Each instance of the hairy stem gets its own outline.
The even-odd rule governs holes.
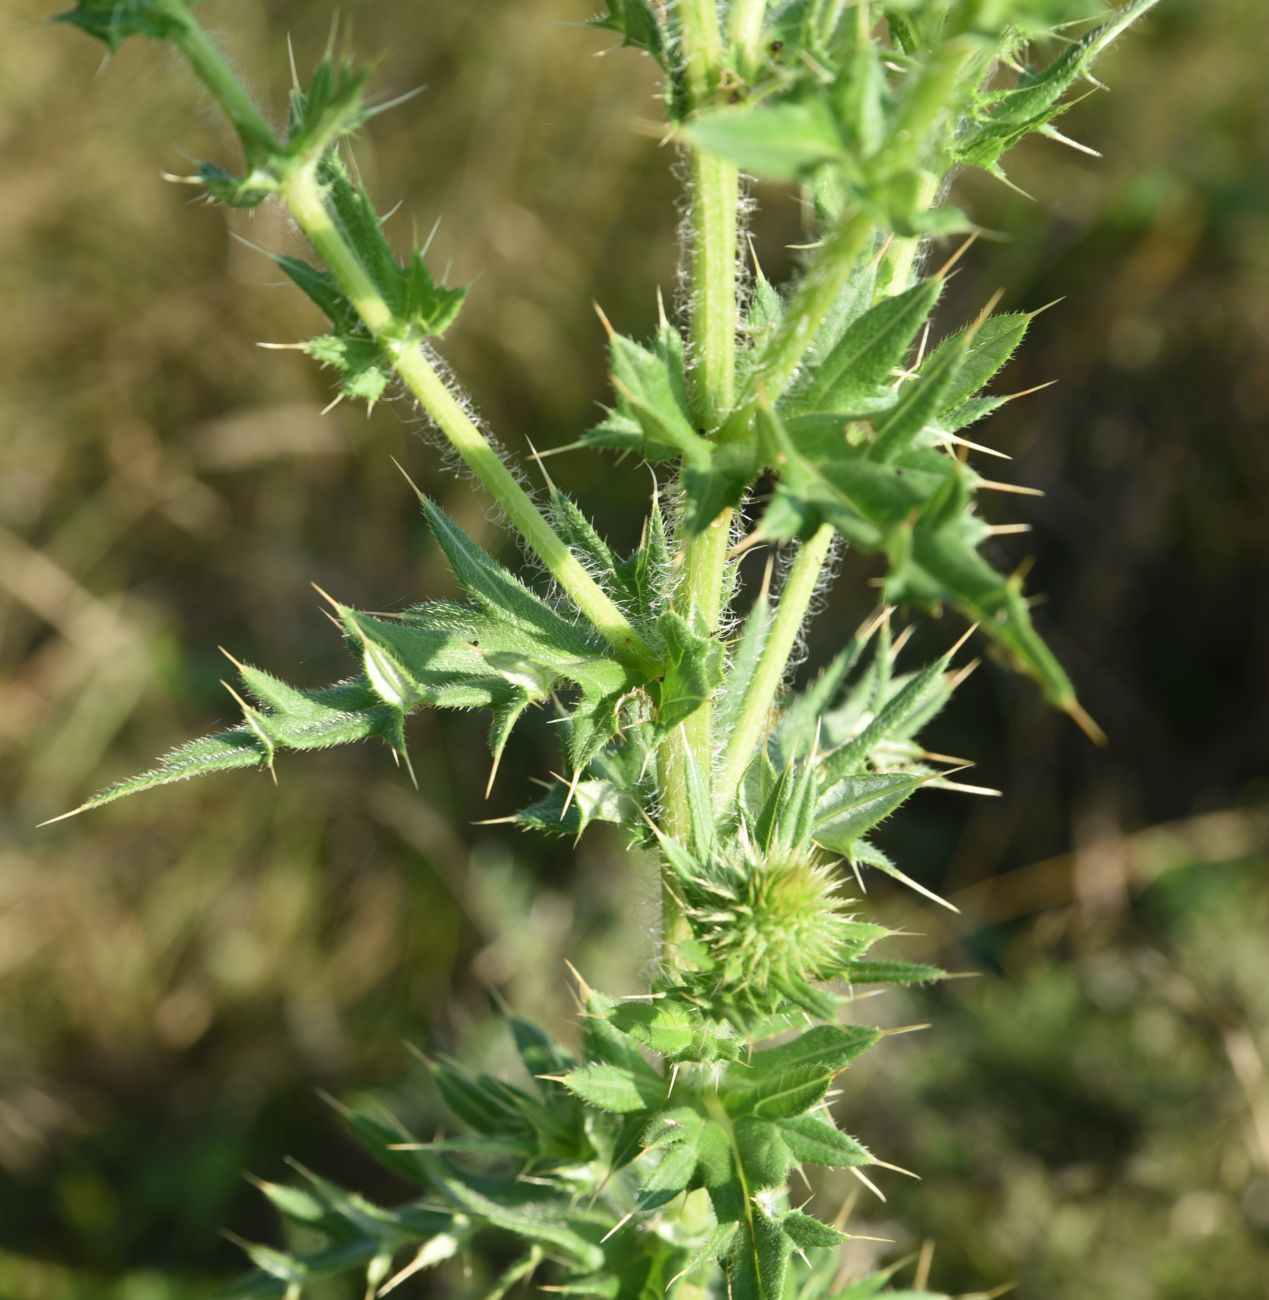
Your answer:
[[[204,30],[183,5],[170,5],[169,16],[179,23],[178,33],[174,38],[195,73],[215,99],[230,121],[242,144],[248,163],[258,165],[279,152],[281,147],[268,123],[239,80],[228,66]]]
[[[382,344],[404,384],[506,514],[509,520],[581,612],[621,658],[646,677],[657,674],[657,658],[615,604],[594,581],[561,540],[430,363],[417,343],[397,338],[395,316],[330,215],[314,165],[308,163],[289,172],[282,183],[282,195],[296,221],[374,337]]]
[[[295,220],[375,339],[382,346],[403,382],[500,507],[561,588],[625,663],[646,679],[658,675],[658,658],[619,609],[578,562],[505,465],[494,448],[443,382],[416,342],[403,340],[395,315],[330,214],[314,160],[296,160],[280,174],[280,194]],[[250,162],[280,155],[281,149],[257,108],[200,26],[185,13],[177,42],[197,75],[226,112],[241,139]]]
[[[723,160],[694,150],[692,157],[691,237],[693,397],[698,417],[707,430],[717,429],[735,402],[737,302],[736,270],[739,190],[738,168]],[[678,607],[700,635],[715,636],[720,618],[731,515],[726,509],[702,532],[684,540],[680,554],[682,573]],[[660,774],[668,831],[682,839],[690,832],[686,771],[691,762],[708,778],[712,765],[712,707],[707,701],[670,738]],[[679,19],[683,55],[692,109],[703,107],[713,98],[723,71],[724,46],[715,0],[680,0]],[[673,900],[667,891],[663,918],[667,947],[682,929]]]
[[[781,589],[774,618],[755,671],[747,686],[737,723],[726,748],[714,791],[717,807],[726,808],[734,798],[745,771],[762,744],[765,730],[792,653],[831,548],[834,532],[831,526],[823,524],[801,548]]]

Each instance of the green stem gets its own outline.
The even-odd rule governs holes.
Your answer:
[[[716,0],[680,0],[677,6],[681,40],[681,47],[691,107],[695,109],[705,106],[716,89],[723,58],[723,43]]]
[[[176,41],[195,72],[231,119],[251,163],[272,160],[278,175],[281,196],[299,226],[405,384],[574,604],[610,645],[619,658],[647,680],[660,672],[656,654],[568,549],[428,361],[417,342],[403,339],[394,313],[329,212],[314,160],[282,160],[282,150],[261,114],[203,30],[182,6],[172,12],[181,18]]]
[[[249,165],[256,166],[281,152],[281,147],[268,123],[238,79],[229,68],[205,31],[190,14],[184,5],[171,5],[170,16],[180,24],[174,39],[194,71],[224,111],[239,138]]]
[[[694,363],[692,396],[699,419],[708,430],[716,429],[729,414],[735,402],[737,308],[736,287],[739,187],[738,168],[723,160],[694,150],[692,159],[691,269],[692,275],[691,337]],[[700,635],[715,636],[719,625],[732,511],[724,510],[703,532],[685,539],[680,550],[682,577],[678,598],[679,609]],[[690,834],[686,771],[692,762],[707,778],[713,766],[713,707],[707,701],[670,737],[659,775],[665,803],[667,830],[678,839]],[[715,0],[681,0],[678,15],[691,108],[700,109],[712,101],[723,72],[724,48]],[[683,930],[670,894],[664,894],[664,922],[667,951]]]
[[[692,291],[691,331],[695,365],[694,390],[699,416],[708,430],[716,429],[731,409],[735,398],[737,303],[736,298],[739,179],[738,168],[720,158],[694,150],[692,161]]]
[[[910,287],[913,280],[917,254],[926,240],[921,236],[895,238],[885,258],[881,273],[878,277],[877,295],[889,296],[903,292]],[[932,173],[927,173],[921,178],[918,200],[919,209],[923,211],[931,207],[938,193],[940,178]]]
[[[823,524],[801,548],[781,589],[771,627],[754,673],[747,686],[737,722],[724,754],[714,793],[717,808],[726,810],[735,796],[746,769],[761,746],[773,706],[832,544],[834,529]]]
[[[860,256],[874,233],[874,220],[862,211],[844,215],[823,240],[813,261],[798,286],[768,347],[759,371],[759,382],[765,400],[774,405],[792,383],[815,334],[846,286]]]
[[[836,30],[846,5],[846,0],[816,0],[812,14],[811,24],[813,29],[821,42],[827,42]]]
[[[762,45],[768,0],[733,0],[729,29],[730,39],[736,52],[742,75],[747,79],[753,79],[761,63]]]
[[[657,658],[615,604],[595,582],[548,523],[461,404],[449,390],[416,342],[398,338],[396,317],[330,214],[315,166],[310,163],[291,169],[282,180],[281,195],[299,226],[369,330],[387,353],[397,374],[471,470],[499,504],[511,522],[579,610],[624,661],[647,679],[658,673]]]

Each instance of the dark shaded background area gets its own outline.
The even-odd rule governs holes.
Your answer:
[[[0,780],[6,793],[0,883],[0,1294],[28,1299],[198,1297],[239,1266],[219,1227],[268,1241],[276,1230],[240,1171],[284,1177],[284,1155],[388,1197],[394,1189],[347,1144],[314,1089],[381,1092],[424,1132],[435,1120],[401,1040],[502,1059],[490,993],[569,1032],[564,952],[601,988],[632,990],[650,950],[655,896],[648,869],[599,833],[575,851],[470,823],[512,810],[555,759],[549,726],[525,727],[487,805],[481,720],[427,715],[410,732],[421,796],[377,749],[287,758],[278,785],[244,774],[177,788],[38,833],[33,824],[230,715],[217,643],[314,686],[344,674],[348,660],[307,585],[380,609],[450,590],[391,454],[484,544],[512,555],[469,483],[454,480],[405,408],[322,411],[328,385],[303,357],[254,347],[311,333],[313,314],[250,246],[297,249],[277,213],[225,214],[158,179],[229,147],[190,79],[155,47],[129,46],[98,76],[99,50],[72,32],[18,25],[0,43],[0,429]],[[926,1176],[854,1209],[858,1232],[938,1245],[934,1282],[952,1291],[1017,1279],[1021,1296],[1256,1300],[1269,1273],[1269,880],[1269,600],[1269,131],[1263,110],[1263,12],[1256,0],[1168,0],[1102,67],[1114,93],[1090,95],[1063,128],[1107,155],[1101,162],[1043,141],[1017,155],[1010,174],[1038,203],[968,176],[961,197],[1003,239],[979,242],[954,285],[948,324],[973,314],[999,285],[1009,307],[1065,300],[1040,318],[1004,386],[1058,385],[1003,409],[984,436],[1016,457],[1005,476],[1046,489],[1043,500],[1001,497],[995,518],[1034,523],[1031,537],[1001,539],[1002,564],[1035,554],[1039,618],[1114,743],[1098,752],[1002,666],[979,670],[934,733],[941,749],[980,758],[972,779],[1006,790],[1002,800],[927,793],[885,832],[905,868],[956,899],[957,918],[880,890],[874,905],[916,935],[907,948],[981,977],[866,1006],[890,1024],[932,1020],[933,1032],[900,1039],[848,1079],[841,1119],[881,1154]],[[649,66],[579,26],[585,0],[467,0],[463,5],[343,4],[355,43],[389,94],[425,83],[427,94],[373,124],[357,159],[402,239],[444,217],[433,249],[474,292],[445,349],[493,428],[516,453],[566,444],[592,419],[606,380],[592,298],[628,333],[651,327],[657,284],[674,291],[676,202]],[[209,0],[207,14],[250,81],[276,105],[286,91],[286,33],[304,66],[323,48],[326,5]],[[620,542],[635,538],[651,481],[638,466],[560,455],[550,468]],[[849,560],[808,646],[819,662],[869,609],[871,567]],[[756,233],[769,268],[803,232],[793,198],[768,191]],[[918,645],[940,647],[962,629],[954,618],[922,625]],[[51,6],[19,0],[12,21],[39,19]]]

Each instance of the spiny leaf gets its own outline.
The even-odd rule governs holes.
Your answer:
[[[364,104],[364,91],[369,73],[356,70],[349,61],[336,62],[327,56],[320,61],[306,91],[296,90],[292,92],[287,152],[294,158],[322,159],[340,138],[354,132],[369,116]]]
[[[399,265],[377,214],[363,190],[354,183],[334,152],[325,152],[320,171],[332,214],[347,241],[352,245],[394,316],[389,333],[403,341],[443,334],[456,317],[465,298],[466,288],[436,285],[420,252],[414,251],[403,265]],[[331,321],[333,329],[308,341],[303,348],[315,359],[341,373],[341,393],[373,404],[382,397],[393,377],[392,360],[379,341],[370,335],[356,310],[329,272],[297,258],[277,254],[273,260]],[[360,80],[348,71],[337,80],[318,78],[323,89],[320,115],[310,122],[308,101],[301,99],[293,112],[292,151],[310,148],[309,132],[324,136],[351,129],[359,110]]]
[[[568,621],[533,593],[454,524],[439,506],[424,496],[420,502],[430,529],[444,552],[456,577],[466,592],[484,608],[501,619],[567,654],[585,655],[594,653],[598,639],[588,627]]]
[[[1017,312],[990,316],[975,330],[952,379],[943,392],[939,410],[940,422],[960,409],[985,387],[1008,362],[1025,336],[1035,313]],[[958,335],[941,343],[925,364],[933,368],[937,366],[944,351],[954,346]]]
[[[778,1219],[781,1229],[797,1249],[837,1249],[849,1238],[839,1230],[815,1218],[796,1211],[789,1211]]]
[[[584,1270],[595,1270],[603,1266],[605,1252],[568,1223],[569,1211],[557,1202],[526,1197],[512,1179],[498,1180],[491,1185],[482,1186],[481,1180],[428,1153],[421,1153],[432,1183],[457,1208],[495,1227],[541,1245],[552,1253],[560,1255]]]
[[[654,1052],[672,1059],[690,1058],[701,1039],[701,1017],[689,1006],[672,998],[661,998],[651,1002],[626,1002],[619,1005],[610,1018],[614,1026],[635,1041],[643,1044]]]
[[[968,344],[967,335],[961,335],[949,341],[920,371],[916,378],[900,388],[898,399],[890,409],[874,421],[875,436],[866,453],[870,459],[883,462],[892,462],[915,445],[928,424],[941,408],[962,364]]]
[[[839,426],[817,417],[797,417],[786,424],[775,411],[759,408],[758,427],[766,461],[778,470],[782,478],[759,528],[768,537],[807,536],[827,520],[860,551],[886,553],[891,565],[885,591],[891,604],[908,601],[929,606],[952,602],[1009,650],[1019,667],[1039,681],[1050,701],[1075,714],[1078,709],[1070,681],[1036,632],[1019,582],[999,574],[977,553],[990,531],[972,512],[975,473],[932,448],[901,449],[921,432],[916,426],[935,413],[955,374],[949,351],[940,367],[907,387],[913,391],[891,415],[879,421],[880,431],[870,446],[866,438],[854,448]],[[963,355],[968,342],[963,334],[955,344]]]
[[[839,412],[844,415],[866,413],[882,394],[893,388],[896,369],[904,364],[922,324],[927,320],[940,295],[943,281],[933,277],[904,292],[884,299],[850,324],[834,347],[810,373],[810,380],[790,393],[782,404],[792,414],[820,411]]]
[[[829,851],[846,855],[855,842],[893,814],[907,799],[929,779],[925,774],[893,773],[875,773],[846,778],[833,788],[831,794],[825,796],[817,810],[814,834],[815,841]]]
[[[991,92],[982,99],[985,107],[975,114],[976,121],[965,129],[957,143],[958,160],[999,174],[999,158],[1029,133],[1040,130],[1069,107],[1061,98],[1077,80],[1089,72],[1096,59],[1122,32],[1156,4],[1158,0],[1133,0],[1117,11],[1111,19],[1089,32],[1040,72],[1024,74],[1015,89]]]
[[[92,810],[120,798],[198,776],[241,768],[265,766],[268,757],[258,738],[249,727],[241,726],[185,744],[165,756],[155,768],[106,787],[83,804],[78,811]]]
[[[605,421],[582,439],[590,445],[638,451],[650,462],[680,456],[700,468],[708,468],[711,448],[696,428],[687,390],[682,336],[669,324],[663,322],[651,347],[646,347],[614,332],[610,338],[610,364],[617,403]]]
[[[872,1163],[872,1156],[861,1144],[840,1130],[828,1119],[816,1114],[806,1114],[778,1120],[781,1136],[795,1161],[835,1168],[852,1167]]]
[[[648,0],[604,0],[607,14],[590,20],[591,25],[618,33],[622,38],[622,47],[632,47],[640,49],[661,61],[664,56],[664,36],[655,10]]]
[[[836,1074],[880,1039],[880,1031],[856,1026],[819,1025],[786,1044],[754,1053],[747,1066],[738,1064],[729,1068],[725,1080],[724,1103],[729,1113],[736,1116],[748,1114],[775,1120],[801,1115],[822,1100]]]
[[[665,1099],[665,1082],[652,1072],[626,1068],[613,1064],[593,1063],[572,1070],[561,1079],[563,1085],[588,1104],[609,1112],[620,1114],[633,1114],[653,1108]]]
[[[636,594],[619,560],[577,504],[565,494],[553,488],[550,497],[551,520],[556,530],[572,551],[584,561],[589,569],[608,593],[619,598],[632,599]]]
[[[946,978],[946,973],[931,965],[894,961],[871,961],[850,962],[845,975],[852,983],[875,984],[911,985],[930,983]]]
[[[557,1043],[539,1026],[519,1016],[513,1016],[510,1021],[510,1027],[517,1051],[526,1070],[535,1081],[540,1091],[548,1099],[554,1096],[557,1085],[540,1077],[552,1073],[562,1073],[576,1066],[575,1058]]]
[[[794,1244],[781,1228],[779,1223],[755,1203],[750,1206],[750,1217],[747,1224],[748,1231],[739,1236],[725,1264],[730,1300],[779,1300],[783,1296],[788,1263]]]
[[[748,684],[756,670],[770,627],[772,616],[770,600],[764,592],[759,595],[745,621],[739,638],[732,649],[728,668],[715,708],[715,743],[720,750],[724,748],[740,717]]]
[[[663,1120],[660,1130],[645,1135],[645,1148],[655,1162],[643,1179],[640,1190],[639,1205],[642,1210],[653,1209],[672,1201],[696,1182],[700,1153],[700,1139],[706,1127],[703,1117],[691,1110],[678,1110]]]
[[[594,821],[603,821],[615,824],[629,824],[638,805],[621,785],[603,780],[583,780],[574,783],[554,782],[546,796],[523,809],[514,816],[514,822],[522,828],[575,839]]]
[[[723,652],[716,639],[697,635],[686,620],[674,611],[667,611],[660,620],[659,627],[666,651],[664,676],[657,689],[658,703],[657,726],[662,731],[669,731],[697,711],[712,695],[723,679]]]
[[[130,36],[139,35],[158,40],[169,39],[184,29],[187,6],[183,0],[169,0],[161,4],[155,0],[78,0],[75,8],[55,15],[51,21],[72,25],[103,41],[113,52]]]

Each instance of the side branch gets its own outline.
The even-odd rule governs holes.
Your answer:
[[[443,382],[414,339],[409,336],[329,212],[314,157],[286,157],[257,108],[202,29],[185,11],[174,38],[195,72],[231,120],[252,165],[272,164],[277,179],[278,191],[299,226],[405,384],[573,603],[612,647],[616,654],[641,676],[650,680],[659,673],[658,656],[606,593],[584,569],[501,460],[497,452]]]
[[[782,588],[770,630],[757,666],[745,692],[739,718],[727,746],[714,790],[715,804],[722,811],[731,806],[747,767],[762,745],[765,730],[792,653],[831,548],[834,532],[830,525],[822,525],[800,549]]]
[[[507,514],[509,520],[580,611],[625,662],[649,679],[658,673],[657,657],[613,601],[584,569],[501,460],[491,444],[437,374],[416,341],[397,337],[395,317],[329,214],[314,166],[306,164],[291,171],[282,184],[282,196],[303,233],[324,261],[370,331],[390,358],[395,371],[463,460]]]

